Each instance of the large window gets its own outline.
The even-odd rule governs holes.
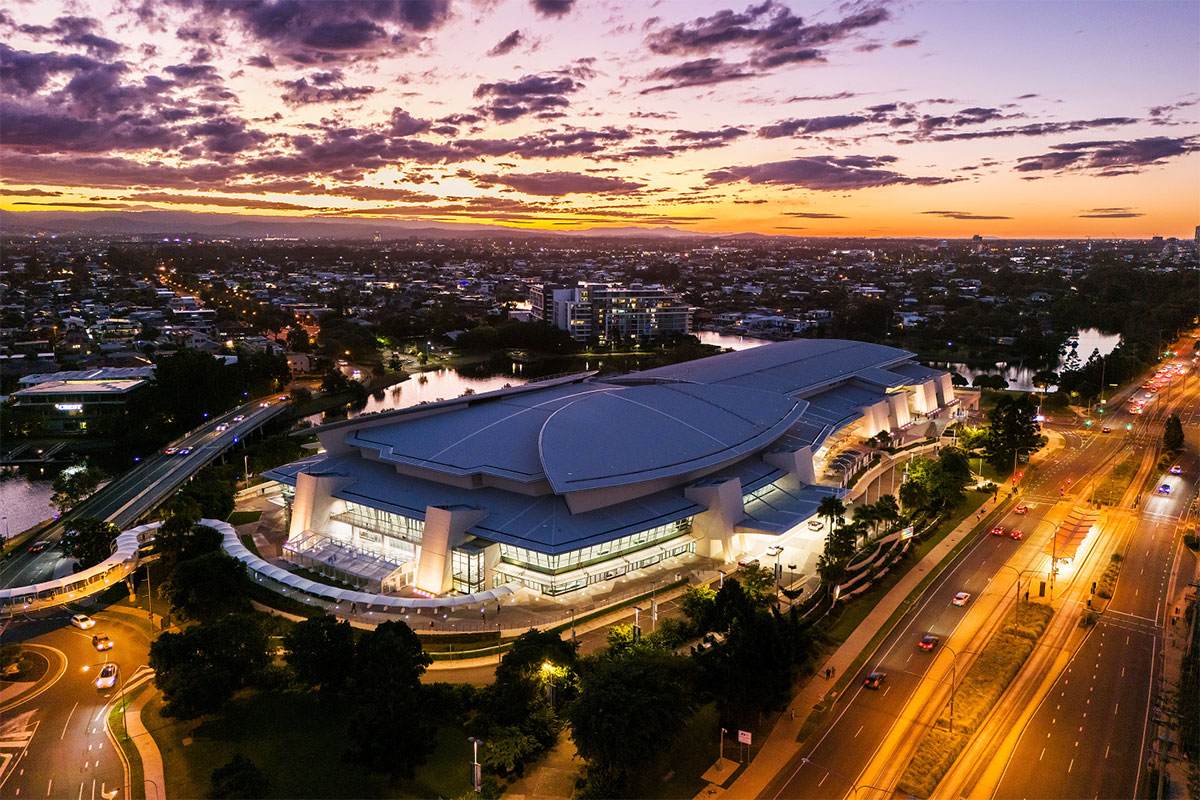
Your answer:
[[[466,594],[475,593],[484,589],[485,577],[485,549],[473,543],[468,543],[453,550],[452,555],[453,587],[455,591]]]
[[[501,544],[500,551],[502,561],[550,575],[566,572],[637,551],[658,542],[665,541],[691,532],[692,517],[682,519],[605,542],[556,555],[550,555],[530,549]]]
[[[493,573],[493,587],[505,584],[517,584],[546,595],[560,595],[595,584],[614,579],[635,570],[642,569],[678,556],[695,552],[696,542],[689,536],[666,542],[656,547],[645,549],[633,555],[622,558],[615,558],[587,569],[578,569],[559,575],[549,575],[525,567],[504,563],[498,564]]]
[[[363,529],[417,544],[422,540],[424,524],[423,520],[400,515],[354,503],[347,503],[345,511],[331,516],[335,520],[347,523],[357,528]]]

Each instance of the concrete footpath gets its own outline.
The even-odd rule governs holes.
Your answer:
[[[980,515],[972,514],[948,534],[902,577],[898,583],[882,598],[839,648],[817,667],[816,674],[799,685],[787,710],[782,715],[752,760],[734,781],[725,788],[711,784],[696,797],[705,799],[726,796],[739,798],[760,796],[779,771],[797,752],[797,738],[809,714],[828,700],[832,705],[859,675],[850,672],[854,662],[897,610],[915,600],[913,594],[920,582],[934,571],[949,552],[972,533],[981,520]],[[1002,495],[997,501],[989,500],[980,508],[986,515],[995,510],[1007,497]],[[834,679],[828,681],[824,678],[826,668],[833,670]]]

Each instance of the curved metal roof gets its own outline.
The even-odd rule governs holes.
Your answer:
[[[539,451],[546,476],[557,493],[586,490],[650,481],[729,463],[779,438],[807,407],[807,402],[778,393],[736,386],[671,383],[627,387],[582,396],[554,412],[543,425],[539,439]]]

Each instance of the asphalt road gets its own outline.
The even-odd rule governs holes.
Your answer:
[[[995,581],[992,591],[1013,591],[1015,576],[1000,567],[1019,545],[1008,538],[992,536],[983,531],[925,591],[868,662],[862,673],[883,670],[888,676],[880,690],[865,690],[859,675],[839,701],[833,716],[779,772],[762,796],[769,798],[821,798],[848,794],[867,787],[859,777],[923,681],[946,682],[950,675],[930,674],[931,654],[917,649],[917,640],[926,633],[934,633],[945,643],[965,615],[965,609],[951,605],[950,600],[957,591],[971,591],[974,600]],[[1066,448],[1018,485],[1019,497],[1030,513],[1022,517],[1010,511],[1000,523],[1006,528],[1019,527],[1027,536],[1035,530],[1047,512],[1061,499],[1082,499],[1090,489],[1088,475],[1124,457],[1123,453],[1140,442],[1139,433],[1151,417],[1134,418],[1123,412],[1107,415],[1116,425],[1110,434],[1101,433],[1098,427],[1077,425],[1066,417],[1046,424],[1064,434]],[[1123,429],[1126,419],[1141,423],[1128,433]],[[1028,547],[1039,546],[1045,532],[1036,543],[1025,542]],[[884,791],[869,794],[876,797],[890,795]],[[1083,796],[1076,792],[1058,796]]]
[[[256,400],[217,417],[169,445],[175,449],[186,448],[192,451],[187,455],[159,453],[145,459],[134,468],[99,491],[72,512],[72,516],[106,519],[121,528],[127,527],[205,465],[281,411],[285,403],[272,399],[266,408]],[[63,533],[64,523],[58,520],[36,539],[51,543],[37,554],[28,550],[3,561],[0,565],[0,585],[6,588],[30,585],[60,576],[69,568],[63,563],[69,560],[56,545]],[[221,424],[229,426],[223,432],[215,429]],[[245,416],[242,421],[234,422],[234,416]]]
[[[1064,672],[1043,699],[1022,735],[996,792],[996,798],[1136,797],[1149,743],[1153,691],[1163,645],[1163,627],[1169,623],[1167,591],[1180,522],[1195,497],[1200,471],[1194,448],[1190,449],[1177,463],[1183,470],[1182,476],[1152,473],[1152,486],[1167,484],[1173,488],[1168,496],[1152,490],[1143,496],[1113,599]],[[1194,422],[1197,384],[1191,379],[1184,386],[1183,416]],[[1151,423],[1146,436],[1160,435],[1161,428]]]
[[[94,615],[98,625],[84,632],[68,624],[69,611],[62,609],[31,619],[12,621],[4,631],[4,641],[34,644],[57,651],[67,663],[61,677],[44,692],[4,711],[0,732],[0,741],[20,744],[2,745],[13,758],[5,763],[0,778],[0,794],[7,798],[68,798],[72,800],[100,800],[125,797],[123,763],[105,729],[107,713],[120,696],[121,681],[113,689],[98,690],[93,683],[100,666],[111,661],[118,665],[118,678],[129,679],[148,659],[149,640],[143,629],[114,614],[102,611]],[[91,635],[103,631],[114,641],[114,648],[100,653],[91,645]]]

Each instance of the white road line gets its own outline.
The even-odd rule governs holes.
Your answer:
[[[861,732],[865,726],[860,726],[860,727],[856,733],[853,738],[857,738],[857,737]]]
[[[60,741],[62,741],[65,736],[71,717],[74,711],[78,705],[78,700],[73,706],[69,713],[62,732],[60,736]]]
[[[1073,767],[1074,759],[1071,759],[1071,760],[1068,767],[1068,774],[1072,772]]]
[[[1039,762],[1042,761],[1045,753],[1045,748],[1042,748],[1041,753],[1039,756]]]

